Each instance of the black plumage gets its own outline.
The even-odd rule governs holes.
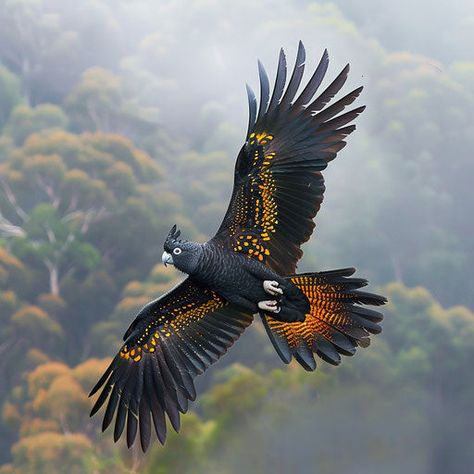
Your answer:
[[[158,441],[165,443],[168,420],[177,432],[180,427],[180,413],[185,413],[196,396],[194,379],[225,353],[251,323],[255,314],[260,314],[270,339],[282,360],[287,364],[294,358],[304,368],[311,371],[316,368],[314,353],[330,364],[339,365],[342,355],[354,355],[357,346],[367,347],[370,334],[379,334],[382,315],[361,305],[382,305],[386,298],[359,290],[368,282],[352,277],[353,269],[295,275],[296,265],[302,255],[301,244],[309,239],[315,226],[313,220],[320,207],[325,189],[322,171],[346,144],[345,139],[356,127],[350,124],[365,108],[361,106],[345,112],[361,93],[361,86],[325,108],[344,85],[349,69],[349,65],[317,96],[328,67],[329,60],[326,49],[315,71],[298,97],[305,67],[306,52],[300,41],[295,65],[287,85],[286,55],[281,49],[273,91],[263,65],[259,62],[260,95],[259,106],[251,88],[247,86],[249,109],[249,123],[245,142],[237,157],[232,197],[220,228],[212,239],[203,244],[182,240],[174,225],[164,244],[163,262],[173,264],[189,276],[169,292],[142,308],[124,335],[124,344],[90,394],[100,393],[90,415],[105,407],[102,429],[107,429],[114,422],[114,439],[118,440],[125,430],[128,447],[133,444],[138,434],[143,451],[150,446],[153,425]]]

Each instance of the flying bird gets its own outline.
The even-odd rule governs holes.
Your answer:
[[[118,441],[125,428],[128,447],[134,443],[138,432],[143,452],[149,447],[153,425],[159,441],[164,444],[167,431],[166,417],[177,432],[180,427],[180,413],[187,412],[189,402],[196,398],[194,379],[222,356],[253,321],[255,316],[260,316],[270,340],[283,362],[288,363],[294,358],[305,370],[312,371],[316,368],[315,354],[328,363],[338,366],[342,355],[353,356],[358,346],[365,347],[369,344],[369,334],[379,334],[382,314],[361,305],[379,306],[387,302],[384,297],[359,290],[368,282],[352,276],[356,269],[349,268],[311,273],[296,274],[297,261],[303,256],[301,245],[309,239],[315,226],[313,221],[320,207],[325,189],[322,172],[346,144],[345,138],[356,129],[351,122],[365,109],[364,105],[345,112],[361,93],[361,86],[327,106],[347,80],[349,65],[321,92],[317,94],[328,68],[328,54],[325,50],[314,73],[298,95],[305,67],[305,49],[300,41],[294,68],[288,81],[285,52],[280,51],[275,82],[271,94],[268,75],[259,61],[260,96],[258,104],[254,93],[248,85],[249,122],[245,140],[236,160],[233,191],[226,214],[215,236],[203,244],[184,240],[174,225],[164,243],[163,263],[173,265],[189,276],[170,291],[142,308],[124,335],[124,344],[89,395],[100,392],[90,416],[106,405],[102,428],[106,429],[114,420],[114,440]]]

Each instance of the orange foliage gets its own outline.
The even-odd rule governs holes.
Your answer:
[[[30,370],[37,367],[41,365],[49,362],[49,357],[43,352],[37,349],[31,349],[26,352],[25,357],[25,364]]]
[[[48,293],[42,293],[38,298],[38,305],[44,310],[48,313],[55,316],[66,308],[67,305],[64,299],[59,296]]]
[[[116,312],[123,314],[132,314],[136,312],[147,303],[149,302],[149,296],[140,296],[138,297],[127,297],[121,300],[121,301],[116,308]]]
[[[12,305],[16,304],[17,300],[17,298],[14,292],[10,290],[11,291],[5,291],[0,293],[0,299],[3,301],[8,303]]]
[[[77,152],[81,147],[81,140],[80,136],[61,130],[55,130],[50,132],[41,134],[33,134],[28,137],[25,143],[24,149],[25,153],[29,155],[43,153],[54,150],[58,151],[60,150],[62,155]]]
[[[93,358],[86,361],[72,369],[71,372],[74,377],[81,385],[83,389],[88,393],[92,387],[104,372],[106,368],[111,362],[111,358],[101,359],[97,359]]]
[[[68,366],[62,363],[56,362],[49,362],[49,363],[41,365],[28,374],[27,378],[29,391],[29,395],[33,397],[37,394],[39,390],[48,388],[52,381],[57,377],[61,375],[68,374],[69,370]]]
[[[30,157],[25,160],[24,169],[25,172],[46,173],[50,176],[53,175],[58,178],[62,177],[66,169],[62,157],[57,154],[53,154],[49,155],[34,155]]]
[[[85,419],[84,414],[88,412],[89,408],[89,404],[87,395],[84,391],[79,383],[70,374],[58,376],[53,380],[47,390],[40,390],[34,399],[32,405],[34,412],[40,414],[57,421],[64,425],[69,430],[76,429],[81,422]]]
[[[2,418],[5,423],[6,424],[11,426],[19,423],[21,419],[21,416],[17,406],[9,402],[5,402],[3,406],[2,414]]]
[[[21,425],[20,430],[20,436],[25,437],[37,434],[43,432],[53,432],[51,431],[59,432],[60,428],[58,422],[52,419],[33,418],[31,419],[25,419]]]
[[[4,318],[8,320],[10,314],[16,307],[18,303],[17,297],[13,291],[5,291],[0,293],[0,321]]]
[[[124,294],[131,297],[135,297],[140,296],[143,292],[143,285],[141,282],[135,281],[131,281],[125,286],[124,290]]]
[[[28,330],[34,332],[49,332],[58,335],[62,335],[62,330],[60,325],[49,317],[47,313],[37,306],[27,305],[20,309],[12,316],[11,320],[20,330]]]
[[[84,472],[85,467],[84,463],[88,454],[92,456],[93,448],[91,441],[85,436],[81,434],[69,434],[65,435],[54,432],[43,432],[22,439],[12,447],[12,452],[16,465],[23,466],[26,468],[24,472],[64,472],[59,466],[67,464],[69,473],[80,473]]]
[[[23,270],[24,268],[23,264],[15,257],[8,252],[5,248],[1,247],[0,248],[0,263],[5,266],[8,267],[14,268],[18,270]]]

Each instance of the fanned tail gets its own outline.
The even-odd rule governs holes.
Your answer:
[[[381,333],[380,323],[384,317],[381,313],[359,305],[381,306],[387,302],[386,297],[358,290],[368,284],[367,280],[351,277],[355,271],[354,267],[322,272],[287,276],[307,297],[312,307],[303,322],[286,323],[278,321],[267,314],[262,316],[263,323],[275,349],[285,363],[289,363],[293,357],[308,371],[315,370],[316,364],[313,354],[315,353],[325,361],[334,365],[339,365],[341,361],[341,354],[350,356],[355,353],[357,346],[366,347],[371,343],[368,335]]]

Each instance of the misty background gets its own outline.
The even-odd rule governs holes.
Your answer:
[[[372,0],[319,2],[301,0],[220,2],[212,1],[0,0],[0,474],[33,473],[264,473],[327,474],[350,471],[356,474],[470,474],[474,460],[474,380],[471,373],[474,354],[474,248],[472,211],[474,200],[474,4],[467,0],[440,2],[402,0],[392,4]],[[114,445],[111,432],[100,434],[100,419],[90,420],[88,392],[119,347],[122,336],[138,308],[179,281],[180,276],[160,264],[163,239],[176,222],[187,239],[205,240],[213,235],[223,217],[232,188],[233,166],[247,127],[246,82],[258,90],[257,58],[261,59],[273,81],[280,46],[286,50],[289,67],[293,65],[299,39],[306,45],[308,79],[326,47],[331,61],[323,87],[349,62],[352,69],[344,90],[365,86],[357,105],[368,105],[347,145],[325,172],[326,192],[312,239],[305,246],[299,272],[357,266],[357,276],[368,278],[372,289],[389,297],[382,334],[336,369],[321,361],[316,372],[309,374],[296,364],[282,364],[257,320],[226,356],[198,380],[199,395],[178,436],[170,431],[165,448],[156,442],[146,456],[120,442]]]

